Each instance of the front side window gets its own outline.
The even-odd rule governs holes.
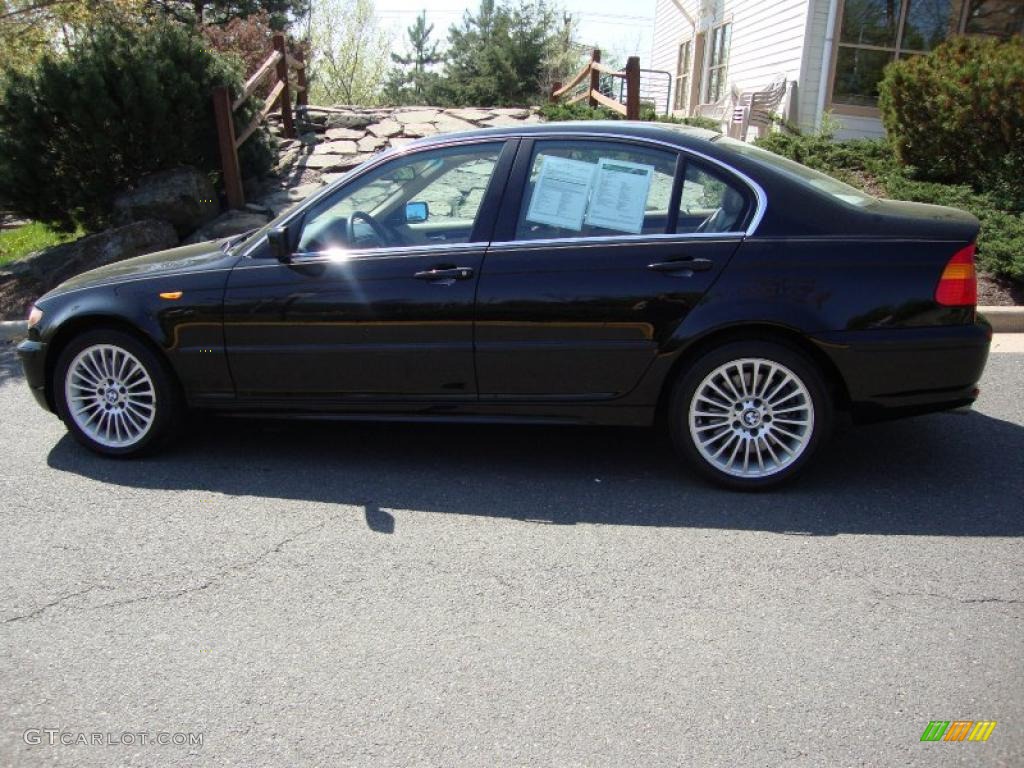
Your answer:
[[[393,160],[343,188],[336,194],[322,201],[305,215],[298,245],[299,253],[318,253],[353,249],[399,247],[470,242],[485,195],[503,146],[501,142],[453,147],[417,153]]]
[[[706,81],[705,103],[715,103],[722,99],[727,92],[727,67],[731,37],[732,23],[724,23],[712,29],[711,48]]]
[[[750,194],[743,185],[710,165],[693,159],[687,159],[676,227],[676,233],[721,233],[742,231],[751,209]]]
[[[833,90],[833,103],[864,107],[876,107],[878,97],[878,85],[889,62],[929,51],[957,30],[959,23],[959,2],[951,0],[849,0],[844,4],[836,56]]]
[[[536,144],[518,218],[515,240],[528,240],[577,237],[583,238],[635,234],[661,234],[666,231],[676,160],[676,153],[617,142],[585,141],[543,141]]]

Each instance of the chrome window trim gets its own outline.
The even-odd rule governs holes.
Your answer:
[[[514,140],[577,140],[606,139],[624,141],[661,147],[706,161],[741,180],[755,196],[756,209],[745,231],[737,233],[676,233],[640,236],[632,235],[615,236],[619,238],[658,237],[694,238],[705,235],[721,236],[738,234],[748,237],[754,236],[765,215],[767,204],[767,196],[763,188],[748,175],[725,162],[692,148],[683,146],[664,140],[619,133],[609,133],[588,131],[572,132],[532,132],[526,133],[506,132],[484,136],[469,136],[453,134],[450,140],[438,141],[432,140],[427,144],[419,145],[415,142],[399,149],[385,151],[376,158],[368,161],[299,203],[278,226],[287,226],[326,196],[340,187],[355,181],[384,163],[411,154],[465,144],[475,144]],[[243,258],[250,258],[252,253],[260,244],[258,240],[244,252]],[[595,238],[566,238],[569,242],[591,241]],[[543,241],[520,240],[500,243],[535,243]],[[408,249],[402,247],[381,250],[397,251]],[[487,243],[472,243],[476,246],[487,246]],[[492,248],[499,243],[491,243]]]
[[[372,259],[395,258],[413,258],[434,253],[454,253],[464,251],[485,251],[489,245],[484,242],[433,244],[416,246],[362,249],[342,252],[343,256],[330,255],[318,252],[294,254],[289,262],[280,262],[272,258],[254,260],[248,264],[239,264],[237,269],[246,269],[266,267],[297,266],[324,263],[344,264],[352,260],[365,261]]]

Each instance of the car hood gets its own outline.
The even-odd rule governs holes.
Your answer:
[[[232,238],[222,240],[205,242],[152,253],[120,261],[82,273],[62,283],[45,295],[41,300],[64,293],[94,286],[116,284],[132,280],[159,277],[230,268],[239,257],[223,248]]]

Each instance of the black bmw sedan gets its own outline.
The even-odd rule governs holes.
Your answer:
[[[648,426],[666,423],[680,456],[705,478],[736,489],[764,488],[794,477],[822,449],[837,409],[862,420],[954,408],[973,402],[988,352],[992,329],[977,314],[973,252],[979,222],[969,214],[943,207],[879,200],[808,168],[712,132],[646,124],[607,122],[551,124],[444,135],[379,155],[260,230],[231,240],[183,247],[125,261],[75,277],[36,301],[20,353],[32,393],[88,448],[109,456],[138,456],[166,442],[186,408],[348,418],[475,420]]]

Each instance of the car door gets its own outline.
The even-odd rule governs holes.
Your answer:
[[[232,375],[240,398],[387,399],[417,398],[476,399],[473,353],[473,305],[480,267],[501,192],[511,167],[516,142],[490,140],[458,143],[401,156],[362,174],[286,222],[296,252],[286,264],[272,257],[267,246],[257,249],[231,272],[225,294],[224,333]]]
[[[641,141],[596,137],[523,141],[505,198],[496,239],[487,252],[478,289],[476,344],[477,376],[481,399],[611,399],[631,391],[658,354],[660,348],[708,289],[739,245],[756,200],[750,189],[710,159]]]

